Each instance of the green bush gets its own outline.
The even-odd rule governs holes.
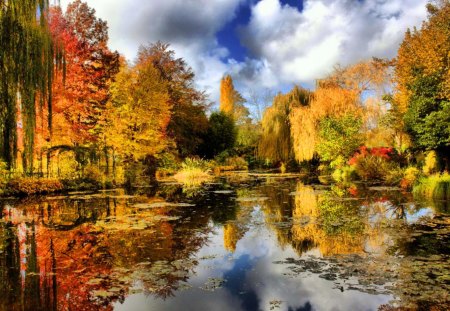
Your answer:
[[[205,160],[198,158],[187,158],[181,163],[182,170],[197,169],[203,170],[206,171],[210,170],[212,167],[212,162],[207,160]]]
[[[441,200],[450,200],[450,176],[447,172],[443,174],[436,174],[426,177],[421,178],[418,182],[413,188],[413,194],[423,197]]]
[[[58,179],[40,178],[42,179],[28,178],[16,178],[11,180],[7,183],[6,188],[8,193],[14,195],[23,195],[46,194],[56,192],[63,190],[63,184]]]
[[[213,165],[212,162],[200,159],[194,158],[186,158],[182,164],[182,168],[178,173],[173,176],[177,181],[182,183],[186,186],[190,187],[194,187],[199,186],[204,183],[210,180],[211,178],[210,172]]]
[[[399,167],[398,164],[382,157],[377,156],[373,155],[369,155],[360,158],[355,165],[355,172],[363,181],[374,180],[392,181],[392,176],[390,176],[393,170],[397,171]]]
[[[180,166],[180,164],[176,157],[173,153],[163,153],[159,159],[158,162],[158,170],[166,174],[173,174],[179,170]]]
[[[5,162],[1,161],[0,161],[0,194],[3,192],[8,181],[9,177],[9,172],[7,169],[7,165]]]
[[[337,182],[340,183],[346,183],[356,179],[357,175],[354,167],[350,166],[344,166],[336,169],[332,174],[333,179]]]

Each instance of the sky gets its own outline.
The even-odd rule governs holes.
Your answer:
[[[238,90],[244,95],[269,89],[275,92],[286,91],[296,84],[313,89],[316,80],[329,74],[337,63],[344,66],[374,57],[391,58],[395,56],[407,28],[419,27],[426,18],[426,0],[143,0],[84,0],[97,11],[97,16],[109,22],[110,49],[117,50],[131,61],[135,59],[139,47],[159,40],[170,44],[178,57],[183,57],[195,71],[197,86],[209,93],[211,101],[218,102],[220,79],[226,74],[231,74]],[[64,9],[70,0],[61,0]]]

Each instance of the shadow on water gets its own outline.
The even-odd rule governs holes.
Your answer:
[[[450,248],[448,244],[450,229],[448,202],[421,202],[392,189],[362,189],[353,196],[339,196],[329,188],[318,185],[306,185],[295,179],[265,178],[232,175],[198,189],[185,189],[177,184],[167,184],[136,194],[127,194],[121,190],[96,193],[75,193],[61,197],[47,197],[24,200],[3,200],[0,217],[0,310],[90,310],[107,309],[140,310],[152,309],[163,310],[215,310],[254,310],[348,310],[353,309],[378,310],[395,310],[399,308],[445,310],[449,305]]]

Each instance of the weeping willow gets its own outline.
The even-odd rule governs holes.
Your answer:
[[[0,120],[0,156],[7,164],[9,168],[13,168],[17,159],[18,147],[17,142],[18,138],[17,129],[20,112],[24,136],[23,140],[24,148],[23,159],[24,171],[31,172],[33,168],[33,154],[37,111],[42,111],[45,106],[48,110],[48,125],[51,129],[52,102],[51,97],[52,81],[55,65],[61,63],[62,53],[55,53],[54,47],[47,23],[48,9],[48,0],[0,0]]]
[[[258,148],[258,154],[260,158],[267,159],[274,162],[287,162],[292,155],[292,146],[290,116],[293,109],[309,105],[311,98],[311,92],[297,86],[287,94],[279,94],[274,98],[273,105],[265,111],[262,121],[262,136]]]
[[[348,90],[334,86],[329,87],[320,87],[314,92],[314,97],[309,106],[295,107],[290,116],[293,145],[296,160],[300,161],[307,161],[312,159],[317,151],[317,146],[319,142],[319,121],[328,116],[342,116],[350,112],[356,115],[360,115],[361,108],[359,104],[359,97],[357,92],[353,90]]]

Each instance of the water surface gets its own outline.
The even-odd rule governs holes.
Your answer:
[[[183,189],[180,185],[167,183],[141,194],[127,194],[121,190],[27,199],[6,199],[1,201],[0,246],[1,310],[291,310],[394,310],[400,307],[424,310],[447,310],[450,305],[450,260],[448,202],[419,202],[395,189],[377,187],[360,189],[351,195],[340,196],[328,186],[306,185],[298,179],[259,178],[237,175],[221,179],[200,189]]]

